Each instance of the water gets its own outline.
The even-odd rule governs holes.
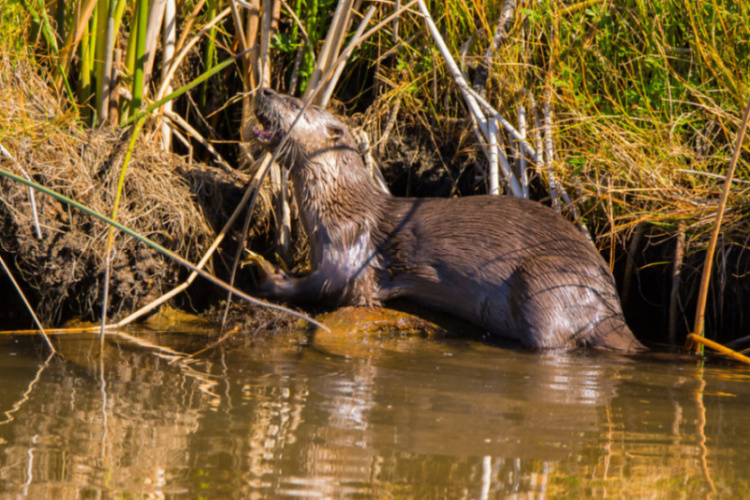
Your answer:
[[[38,338],[0,338],[0,497],[65,498],[133,497],[236,498],[298,497],[309,498],[442,498],[615,497],[646,498],[747,497],[750,492],[750,370],[714,361],[703,367],[694,361],[615,356],[586,351],[542,353],[484,345],[473,341],[390,334],[362,338],[320,334],[311,343],[294,336],[217,348],[191,364],[172,364],[149,349],[124,343],[108,343],[101,382],[94,340],[82,337],[57,342],[67,359],[46,361]],[[187,350],[190,336],[152,335],[151,340]]]

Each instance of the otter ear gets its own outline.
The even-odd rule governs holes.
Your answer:
[[[331,140],[337,141],[343,137],[345,133],[344,127],[338,124],[328,123],[326,127],[328,134]]]

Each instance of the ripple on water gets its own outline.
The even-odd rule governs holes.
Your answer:
[[[534,494],[605,497],[702,495],[714,488],[722,495],[740,497],[749,494],[746,457],[750,439],[750,373],[733,365],[698,366],[695,362],[657,360],[647,356],[626,357],[586,351],[540,352],[509,349],[459,339],[380,334],[363,348],[356,337],[303,346],[289,342],[252,349],[217,350],[188,366],[169,364],[141,350],[118,347],[111,352],[104,394],[96,371],[73,360],[53,360],[45,365],[35,346],[7,344],[0,351],[0,496],[73,497],[108,491],[128,495],[172,495],[249,498],[275,496],[305,497],[382,496],[472,498]]]

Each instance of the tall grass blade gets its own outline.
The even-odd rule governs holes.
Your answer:
[[[92,23],[91,40],[94,50],[93,65],[96,84],[94,94],[94,108],[97,114],[101,111],[103,98],[102,88],[104,81],[109,79],[109,74],[105,74],[107,39],[107,29],[111,11],[111,5],[116,0],[98,0]],[[95,125],[102,123],[101,117],[97,116]]]

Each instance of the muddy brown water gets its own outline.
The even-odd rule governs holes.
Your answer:
[[[0,498],[269,498],[426,498],[613,497],[646,498],[747,497],[750,492],[750,370],[733,364],[609,355],[590,351],[538,352],[487,345],[467,339],[381,330],[376,334],[279,335],[273,340],[220,347],[189,364],[171,363],[151,350],[122,341],[108,341],[100,374],[96,339],[84,335],[56,339],[66,358],[47,360],[38,338],[0,337]],[[149,340],[188,351],[198,333],[151,334]]]

